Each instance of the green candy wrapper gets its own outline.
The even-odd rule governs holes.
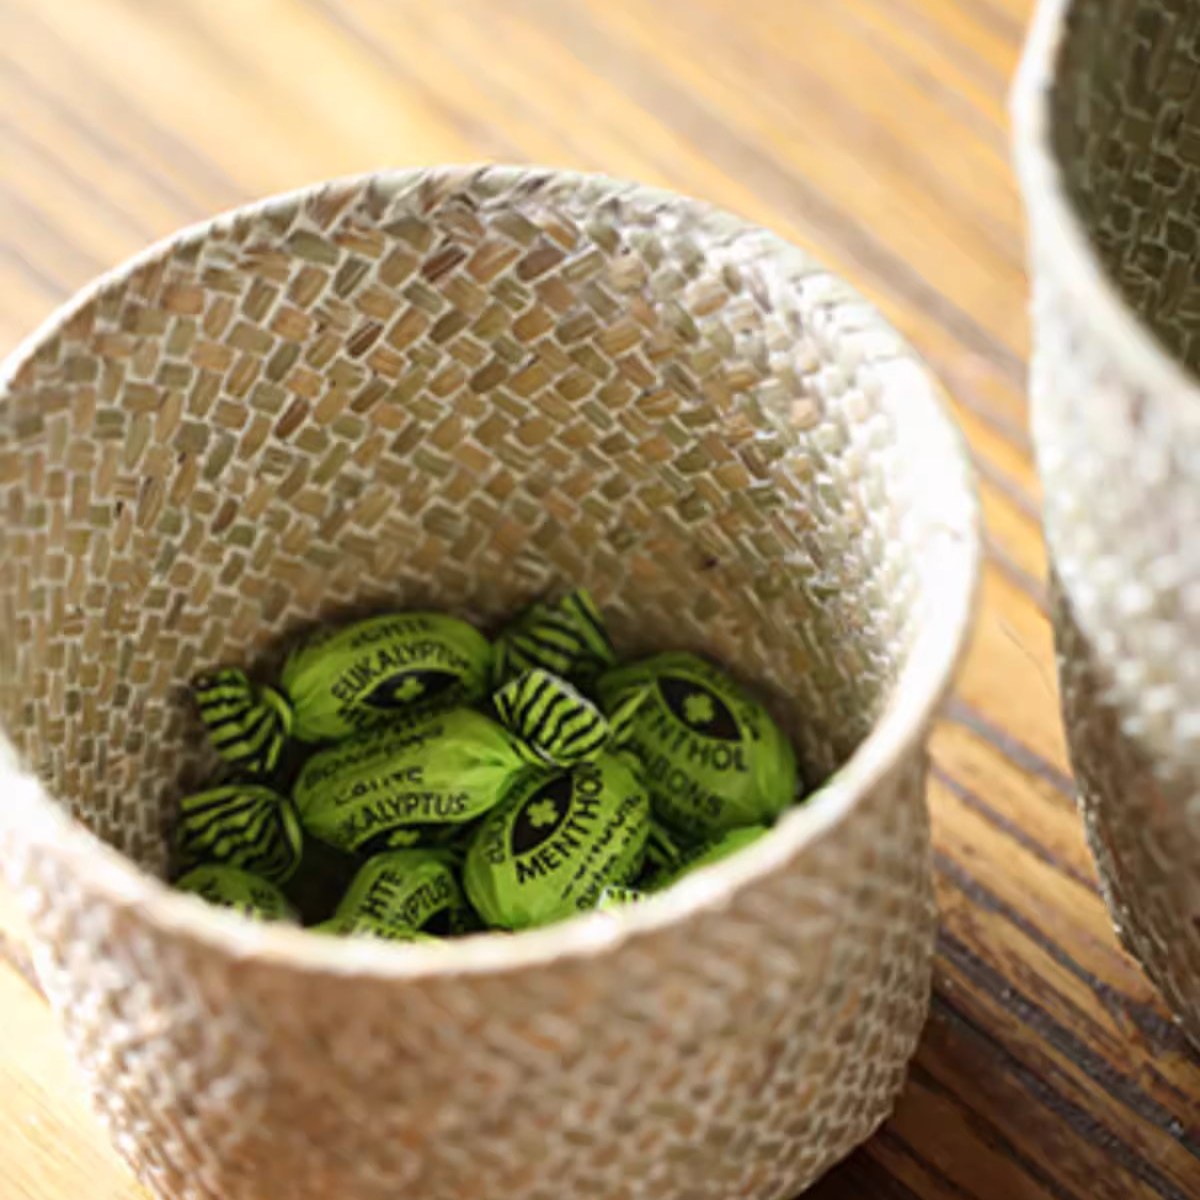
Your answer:
[[[670,872],[682,861],[686,853],[685,849],[671,832],[656,820],[652,820],[646,843],[642,879],[647,879]]]
[[[792,746],[761,705],[744,693],[727,675],[692,654],[675,651],[605,673],[597,683],[601,707],[608,713],[626,704],[633,690],[649,686],[650,693],[635,711],[630,746],[643,763],[656,817],[685,837],[695,839],[773,819],[796,798],[797,768]]]
[[[688,874],[728,857],[768,832],[768,826],[741,827],[683,850],[674,843],[666,831],[652,823],[645,854],[644,867],[636,887],[611,886],[603,891],[598,908],[610,909],[645,900],[652,894],[666,889]]]
[[[616,663],[616,654],[598,609],[586,589],[578,589],[555,602],[540,601],[533,604],[503,630],[496,640],[493,667],[493,685],[499,687],[528,671],[537,668],[584,686],[589,684],[603,671]]]
[[[293,716],[291,707],[275,689],[253,683],[243,670],[236,668],[223,668],[197,676],[192,685],[193,697],[214,749],[226,763],[251,776],[267,776],[273,773],[281,762],[292,728]]]
[[[435,850],[412,849],[386,852],[370,859],[358,873],[335,913],[336,918],[369,918],[391,927],[399,926],[420,932],[445,936],[467,932],[477,924],[453,872],[451,856]]]
[[[604,754],[597,760],[552,775],[530,771],[515,781],[501,804],[486,817],[470,848],[464,870],[464,882],[469,899],[489,925],[512,930],[546,924],[596,906],[604,887],[626,883],[639,869],[649,825],[649,801],[635,762],[620,754]]]
[[[466,708],[429,715],[328,748],[309,759],[296,782],[294,796],[302,824],[310,834],[344,850],[368,852],[453,835],[459,827],[483,814],[497,803],[512,777],[528,766],[513,737],[497,723],[475,711]]]
[[[303,835],[292,801],[266,787],[252,784],[229,784],[185,797],[181,802],[176,838],[181,861],[186,864],[212,862],[237,867],[275,883],[285,884],[295,873],[300,864],[303,850]]]
[[[294,914],[281,890],[274,884],[239,868],[216,864],[206,864],[192,870],[177,881],[175,887],[179,890],[192,893],[215,905],[231,909],[253,919],[269,921],[276,920],[294,920]]]
[[[409,928],[397,925],[391,925],[366,915],[335,917],[309,928],[311,932],[342,937],[371,937],[383,940],[413,943],[418,942],[427,943],[440,941],[437,937]]]
[[[400,715],[442,711],[480,700],[486,693],[493,655],[488,641],[470,625],[451,616],[415,611],[372,618],[341,629],[320,631],[291,653],[282,672],[281,687],[293,711],[293,735],[302,742],[337,741],[394,721]]]
[[[710,839],[686,851],[681,858],[642,885],[648,890],[657,891],[663,890],[690,873],[722,860],[758,839],[769,831],[768,826],[747,826],[733,829],[715,838]]]

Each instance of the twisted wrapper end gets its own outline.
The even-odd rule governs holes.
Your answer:
[[[254,683],[240,668],[223,668],[200,676],[193,681],[192,690],[201,719],[207,728],[213,749],[227,764],[248,775],[262,777],[271,775],[281,763],[294,723],[294,712],[287,698],[275,688]]]
[[[579,763],[595,761],[612,741],[612,728],[600,708],[564,679],[542,668],[532,668],[502,686],[493,696],[493,703],[500,721],[516,739],[518,752],[528,761],[536,765],[559,768],[568,768]]]
[[[617,663],[616,653],[598,608],[587,589],[578,589],[555,601],[538,601],[501,632],[494,644],[493,679],[495,687],[504,686],[530,669],[541,669],[585,688],[605,670]]]

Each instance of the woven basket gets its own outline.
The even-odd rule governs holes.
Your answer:
[[[926,1013],[933,920],[923,779],[925,733],[965,635],[976,568],[976,512],[963,454],[926,375],[898,337],[846,287],[775,237],[700,203],[610,180],[536,170],[486,168],[381,174],[286,196],[181,233],[87,290],[15,353],[0,386],[0,716],[28,774],[10,773],[3,808],[6,870],[30,919],[36,968],[117,1147],[152,1191],[177,1200],[318,1200],[780,1197],[804,1186],[868,1135],[890,1110]],[[165,832],[178,793],[210,767],[182,685],[203,664],[256,660],[284,634],[319,619],[399,606],[437,606],[488,624],[566,581],[591,587],[626,653],[673,646],[711,653],[754,683],[792,736],[811,780],[840,767],[832,785],[758,844],[627,915],[594,914],[538,932],[417,948],[353,943],[245,921],[164,888]]]
[[[1014,101],[1018,159],[1028,213],[1034,298],[1033,427],[1044,488],[1047,537],[1056,574],[1055,616],[1064,710],[1083,812],[1118,931],[1200,1044],[1200,536],[1200,381],[1200,104],[1200,4],[1160,0],[1044,0],[1027,50]]]

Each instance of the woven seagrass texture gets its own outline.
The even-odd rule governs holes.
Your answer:
[[[1191,373],[1200,361],[1200,5],[1126,0],[1071,4],[1051,0],[1043,7],[1017,92],[1018,142],[1029,220],[1034,297],[1033,428],[1044,491],[1047,540],[1062,596],[1055,614],[1064,709],[1080,799],[1107,896],[1122,936],[1198,1041],[1200,1037],[1200,570],[1200,484],[1200,389]]]
[[[1200,7],[1188,0],[1104,0],[1070,5],[1053,87],[1050,140],[1068,197],[1086,225],[1088,239],[1128,305],[1181,361],[1200,367],[1200,76]]]
[[[975,512],[963,456],[923,374],[902,343],[855,294],[776,238],[698,203],[613,181],[533,170],[488,168],[387,174],[284,197],[183,235],[100,284],[19,351],[0,401],[1,604],[0,710],[8,736],[51,798],[7,805],[5,867],[30,917],[39,972],[118,1149],[159,1196],[200,1200],[420,1197],[774,1197],[802,1187],[866,1136],[889,1111],[925,1015],[933,925],[923,784],[925,729],[963,636],[976,561]],[[566,581],[592,588],[624,652],[679,646],[713,654],[755,684],[794,739],[810,779],[846,763],[864,737],[885,746],[848,800],[837,787],[766,840],[789,848],[736,888],[705,890],[670,918],[598,916],[538,935],[544,950],[507,961],[471,942],[445,950],[444,970],[396,971],[396,948],[345,960],[362,948],[228,921],[101,852],[64,811],[149,872],[161,872],[178,792],[210,767],[182,685],[202,665],[275,659],[286,635],[319,620],[393,607],[435,606],[488,623]],[[805,823],[826,800],[844,806],[830,821]]]
[[[1123,945],[1142,962],[1187,1030],[1200,1030],[1200,944],[1194,934],[1200,917],[1200,849],[1194,801],[1198,788],[1194,773],[1167,779],[1159,778],[1136,741],[1122,731],[1120,710],[1109,700],[1089,642],[1083,637],[1060,584],[1053,589],[1064,715],[1072,737],[1072,760],[1080,790],[1089,842],[1098,865],[1103,889]]]

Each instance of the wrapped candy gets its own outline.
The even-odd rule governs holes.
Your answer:
[[[529,670],[539,668],[566,680],[586,686],[616,661],[615,652],[599,611],[587,590],[579,589],[556,601],[539,601],[529,607],[496,637],[493,670],[494,686],[499,687]]]
[[[736,828],[690,848],[678,859],[643,884],[648,890],[659,891],[668,887],[686,875],[723,859],[755,841],[769,831],[767,826],[758,825]]]
[[[428,934],[449,935],[463,933],[475,927],[476,921],[453,872],[450,856],[436,850],[413,849],[391,851],[374,856],[361,868],[334,915],[344,919],[368,918],[389,927],[400,927]]]
[[[470,848],[464,870],[464,882],[469,899],[489,925],[515,930],[545,924],[596,906],[605,887],[627,883],[639,869],[649,825],[649,801],[635,762],[620,753],[607,753],[593,763],[582,763],[551,775],[528,773],[517,777],[500,805],[485,818]]]
[[[617,711],[635,689],[649,688],[649,694],[634,711],[629,747],[642,760],[656,818],[689,839],[700,839],[737,827],[770,821],[795,799],[798,782],[794,750],[760,703],[749,697],[725,674],[693,654],[674,651],[605,673],[596,684],[601,705],[605,712]]]
[[[685,849],[673,834],[657,820],[652,819],[646,842],[643,867],[639,880],[639,885],[648,880],[668,874],[683,860]]]
[[[335,741],[395,720],[397,715],[445,710],[483,698],[491,666],[492,650],[486,639],[468,623],[439,613],[415,612],[381,616],[311,637],[288,657],[281,676],[282,689],[294,711],[294,735],[303,742]]]
[[[294,914],[281,890],[274,884],[239,868],[218,864],[205,864],[190,871],[176,882],[175,887],[182,891],[192,893],[213,904],[231,909],[253,919],[269,921],[276,920],[294,920]]]
[[[660,827],[656,829],[652,822],[650,837],[647,842],[644,867],[636,887],[610,886],[603,891],[598,908],[611,909],[646,900],[653,893],[663,891],[688,874],[728,857],[768,832],[768,826],[758,826],[737,828],[682,851],[671,843]],[[652,865],[652,856],[657,859],[657,865]],[[670,852],[662,853],[667,846]]]
[[[286,883],[296,872],[302,858],[303,838],[300,824],[291,801],[266,787],[252,784],[229,784],[187,796],[181,802],[176,838],[181,861],[186,864],[213,862],[241,868],[264,879],[281,884]]]
[[[370,852],[454,834],[460,826],[477,818],[497,803],[511,779],[529,766],[512,735],[493,720],[471,709],[461,708],[445,713],[434,713],[327,748],[309,759],[299,776],[293,794],[303,827],[311,834],[343,850]]]
[[[440,941],[437,937],[413,929],[398,925],[392,925],[366,915],[357,916],[336,916],[309,928],[312,932],[336,936],[360,936],[371,937],[383,940],[414,943],[418,942],[427,943]]]
[[[303,743],[335,742],[367,730],[395,722],[399,716],[442,711],[483,698],[491,670],[492,650],[486,639],[468,623],[442,614],[415,612],[375,617],[343,628],[323,630],[311,636],[289,655],[282,672],[280,690],[252,684],[241,670],[226,669],[201,676],[194,685],[197,702],[218,751],[230,762],[256,768],[277,762],[289,734]]]

